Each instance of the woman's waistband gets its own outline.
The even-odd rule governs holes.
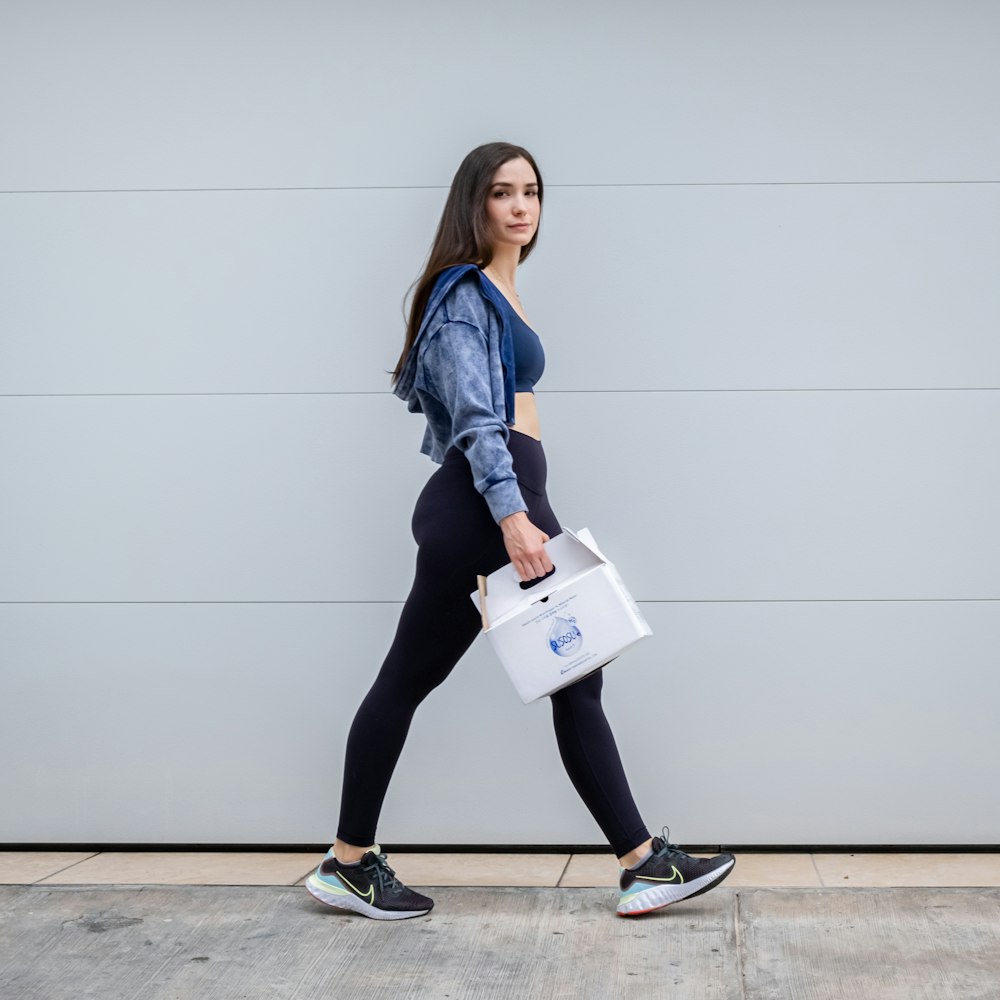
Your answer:
[[[520,431],[509,429],[507,445],[512,457],[516,457],[518,453],[540,455],[545,453],[541,441]],[[454,444],[448,449],[441,464],[448,464],[465,459],[465,453]]]

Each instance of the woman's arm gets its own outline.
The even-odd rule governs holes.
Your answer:
[[[477,326],[459,321],[451,321],[443,324],[427,345],[422,359],[427,386],[451,417],[453,443],[463,451],[470,463],[476,488],[483,496],[503,533],[505,545],[515,569],[523,580],[530,580],[551,571],[552,564],[542,545],[549,537],[532,524],[526,514],[527,508],[519,489],[507,443],[508,429],[494,410],[486,336]]]

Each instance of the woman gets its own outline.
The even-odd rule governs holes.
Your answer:
[[[533,157],[520,146],[492,142],[470,152],[455,175],[426,268],[415,286],[404,347],[393,377],[395,393],[428,420],[422,451],[441,465],[420,494],[412,520],[418,548],[415,582],[403,608],[396,636],[375,683],[358,710],[348,738],[340,819],[336,842],[306,886],[321,902],[383,920],[426,915],[434,902],[402,885],[374,843],[377,818],[416,707],[445,678],[479,633],[481,620],[470,597],[478,574],[486,575],[510,561],[523,580],[536,579],[553,569],[543,544],[561,530],[545,494],[546,466],[533,387],[545,366],[541,342],[529,325],[515,288],[516,269],[535,246],[544,189]],[[651,838],[635,806],[601,702],[602,673],[598,671],[550,696],[558,745],[568,775],[610,843],[622,867],[618,914],[634,916],[708,890],[727,876],[734,862],[730,854],[706,860],[691,858],[662,838]]]

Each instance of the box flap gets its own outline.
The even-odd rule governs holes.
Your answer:
[[[589,532],[585,529],[580,530],[582,537],[563,527],[562,533],[544,544],[555,569],[555,573],[527,589],[521,589],[520,581],[512,564],[508,563],[487,577],[487,611],[491,626],[517,610],[544,599],[578,575],[607,562],[597,551]],[[478,591],[470,596],[481,612]]]

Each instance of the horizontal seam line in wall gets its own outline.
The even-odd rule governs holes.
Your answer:
[[[920,603],[1000,603],[1000,598],[848,598],[792,599],[772,598],[754,599],[653,599],[635,598],[638,604],[767,604]],[[0,601],[0,606],[12,605],[350,605],[390,605],[401,606],[404,601],[360,600],[250,600],[245,601],[205,600],[93,601]]]
[[[884,387],[845,387],[777,388],[678,388],[656,389],[554,389],[538,390],[539,394],[555,395],[560,394],[586,394],[609,393],[652,394],[717,393],[818,393],[863,392],[879,393],[890,392],[940,392],[997,391],[1000,387],[990,386],[906,386]]]
[[[538,390],[538,395],[575,394],[587,395],[600,394],[654,394],[797,393],[802,394],[813,393],[964,392],[1000,392],[1000,386],[848,387],[787,388],[748,388],[600,389],[558,389]],[[122,392],[11,393],[0,393],[0,398],[88,398],[151,397],[229,397],[244,396],[253,397],[276,396],[393,396],[392,390],[316,390],[312,391],[233,391],[203,392]]]
[[[733,187],[832,186],[868,186],[989,185],[1000,184],[1000,180],[980,179],[956,180],[910,180],[725,181],[625,182],[563,183],[546,183],[546,189],[593,188]],[[215,193],[325,191],[351,191],[448,190],[448,185],[331,185],[327,186],[284,186],[141,188],[103,189],[8,189],[0,191],[4,195],[59,194],[160,193]]]

